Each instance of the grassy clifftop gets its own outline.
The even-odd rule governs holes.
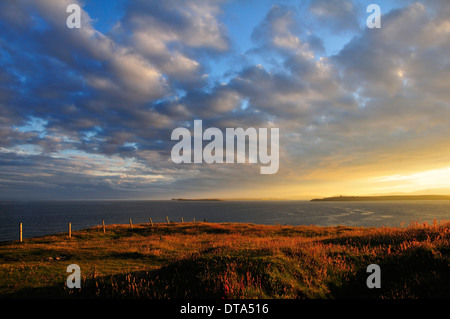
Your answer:
[[[0,297],[73,298],[316,298],[450,298],[450,223],[422,224],[413,224],[405,228],[369,228],[298,226],[271,226],[247,224],[181,223],[177,224],[142,224],[133,226],[117,225],[107,226],[105,235],[101,226],[74,232],[71,239],[64,234],[28,239],[22,243],[10,242],[0,244]],[[80,290],[65,287],[67,275],[66,268],[70,264],[80,265],[82,280]],[[381,269],[381,289],[369,289],[366,285],[367,274],[366,269],[369,264],[378,264]]]

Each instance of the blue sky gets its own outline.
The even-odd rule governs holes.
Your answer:
[[[319,0],[300,1],[244,0],[183,0],[150,1],[138,0],[62,0],[34,1],[19,0],[0,2],[0,198],[124,198],[143,199],[181,197],[307,198],[326,195],[420,192],[427,188],[446,193],[450,188],[447,175],[450,156],[448,145],[450,98],[446,85],[450,80],[450,6],[447,0],[416,1],[402,0],[393,1]],[[260,176],[259,165],[216,164],[178,165],[171,161],[171,132],[178,127],[191,127],[195,119],[202,119],[205,126],[223,129],[227,127],[278,127],[280,131],[280,168],[276,175]],[[81,29],[69,29],[66,24],[68,4],[77,3],[82,10]],[[367,29],[367,5],[377,3],[382,11],[382,28]]]
[[[106,33],[114,27],[117,23],[123,17],[125,8],[127,1],[125,0],[107,1],[109,0],[89,0],[84,2],[83,9],[88,12],[90,17],[94,20],[92,24],[99,32]]]

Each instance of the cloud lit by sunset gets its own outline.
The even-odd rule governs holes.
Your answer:
[[[0,198],[169,199],[173,197],[195,197],[307,199],[318,196],[350,195],[450,193],[450,7],[447,0],[413,1],[377,1],[382,13],[381,28],[368,29],[366,7],[375,1],[338,0],[280,1],[210,1],[204,0],[126,1],[63,0],[31,1],[18,0],[0,2]],[[276,174],[260,175],[260,165],[233,163],[206,163],[176,164],[171,159],[171,132],[178,127],[193,129],[194,120],[202,120],[204,127],[229,128],[279,128],[279,168]],[[68,29],[66,7],[73,2],[81,7],[81,28]]]

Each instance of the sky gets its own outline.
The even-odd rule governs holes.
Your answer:
[[[450,194],[450,3],[446,0],[395,1],[319,0],[300,1],[238,0],[117,0],[17,0],[0,2],[0,199],[133,199],[218,198],[306,199],[340,195],[407,194]],[[274,174],[260,174],[261,163],[174,163],[170,153],[177,141],[170,139],[174,128],[185,127],[192,131],[194,120],[202,120],[204,128],[279,128],[279,170]],[[381,28],[368,28],[366,21],[370,14],[366,9],[372,2],[381,8]],[[81,7],[81,28],[68,28],[66,21],[71,13],[66,10],[71,3]]]

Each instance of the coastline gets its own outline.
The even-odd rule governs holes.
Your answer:
[[[312,202],[335,201],[393,201],[416,200],[450,200],[450,196],[446,195],[391,195],[387,196],[340,196],[320,198],[316,198],[311,200]]]

